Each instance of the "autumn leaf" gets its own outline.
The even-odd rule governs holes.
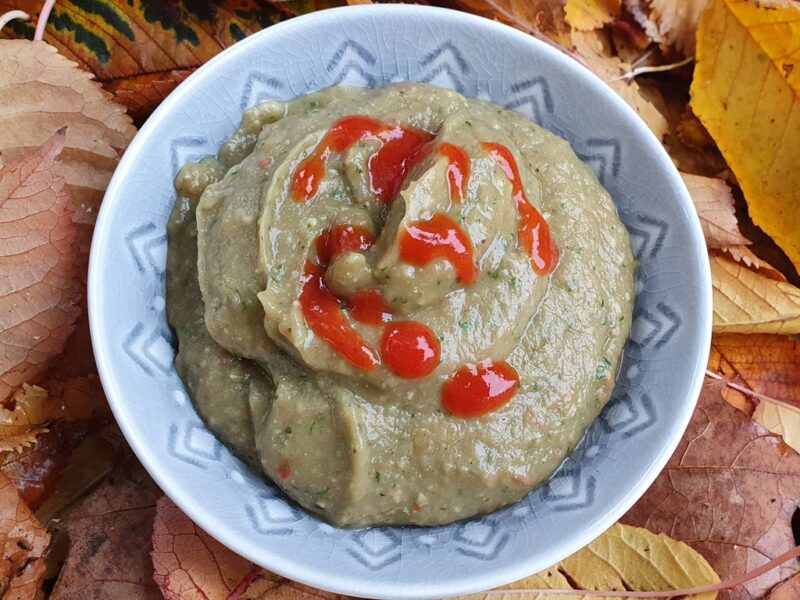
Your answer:
[[[72,421],[109,416],[109,410],[99,382],[96,376],[74,378],[66,381],[52,380],[46,384],[49,390],[42,387],[25,384],[15,390],[11,398],[10,408],[0,407],[0,452],[10,450],[35,442],[35,436],[43,432],[47,422],[60,419]]]
[[[626,4],[651,38],[667,50],[674,47],[686,56],[693,56],[695,51],[695,35],[698,21],[709,0],[626,0]]]
[[[748,246],[740,245],[726,246],[722,250],[735,261],[743,264],[752,270],[768,278],[780,281],[787,282],[786,278],[783,273],[752,252]]]
[[[161,600],[162,596],[152,578],[152,566],[147,553],[149,547],[156,502],[161,493],[125,443],[118,431],[108,433],[108,438],[115,448],[119,459],[110,476],[94,491],[73,508],[62,519],[58,529],[68,534],[70,542],[67,558],[50,596],[50,600],[83,600],[87,598],[123,598],[127,600]]]
[[[800,290],[788,283],[767,277],[724,255],[711,253],[710,259],[713,289],[713,331],[720,333],[776,333],[785,334],[800,333]]]
[[[317,9],[345,3],[325,0],[264,1],[258,0],[223,0],[212,2],[195,2],[188,0],[132,0],[125,2],[110,0],[58,0],[48,21],[44,39],[54,46],[63,56],[75,62],[86,71],[95,75],[109,90],[123,92],[117,97],[137,118],[141,118],[176,85],[185,72],[196,69],[222,50],[250,34],[290,17]],[[24,10],[36,19],[42,4],[41,0],[0,0],[0,13],[13,8]],[[9,25],[9,33],[17,37],[33,37],[33,26],[16,20]]]
[[[659,93],[654,87],[641,84],[636,81],[626,81],[621,78],[625,73],[630,71],[631,66],[618,57],[612,55],[605,32],[598,30],[582,32],[573,32],[571,37],[575,51],[587,64],[590,69],[605,82],[631,106],[650,128],[659,139],[663,138],[668,130],[668,125],[663,113],[655,106],[664,102]]]
[[[566,20],[575,30],[590,30],[598,28],[612,21],[615,16],[619,14],[621,7],[621,0],[566,0],[565,9]]]
[[[746,245],[750,243],[739,231],[730,187],[720,179],[682,173],[681,175],[689,191],[701,222],[707,245],[712,248],[722,248],[726,246],[741,245]]]
[[[81,291],[76,276],[76,259],[72,246],[75,236],[61,164],[56,160],[64,145],[65,133],[62,129],[31,154],[11,161],[0,169],[0,237],[3,241],[0,251],[0,402],[4,401],[15,387],[40,375],[47,369],[52,358],[62,350],[79,312],[76,304]],[[0,68],[0,80],[5,75]],[[4,57],[0,51],[0,64]]]
[[[795,600],[800,597],[800,574],[797,574],[773,588],[765,600]]]
[[[800,30],[800,7],[795,3],[781,2],[774,6],[758,5],[740,0],[711,0],[698,25],[697,60],[691,91],[691,106],[712,136],[738,179],[754,222],[774,239],[796,266],[800,269],[800,168],[800,111],[798,107],[800,92],[800,47],[797,41]]]
[[[685,542],[705,557],[722,579],[742,574],[772,559],[795,546],[791,523],[792,516],[800,503],[800,456],[775,436],[721,399],[722,385],[715,381],[704,386],[697,408],[678,447],[665,468],[647,492],[621,520],[625,524],[635,525]],[[794,573],[794,563],[787,564],[749,581],[727,597],[733,600],[760,598],[773,586]]]
[[[731,334],[714,336],[708,368],[728,385],[722,392],[723,397],[730,403],[749,415],[771,432],[781,436],[788,445],[800,452],[800,341],[791,337],[772,335],[743,335]]]
[[[162,497],[157,504],[156,515],[153,527],[152,560],[155,571],[154,578],[167,600],[199,600],[203,598],[234,598],[241,600],[270,598],[270,600],[331,599],[342,600],[349,597],[319,591],[276,575],[258,567],[229,550],[200,529],[168,498]]]
[[[45,562],[43,556],[48,545],[50,536],[22,500],[12,482],[0,472],[0,545],[2,549],[2,556],[0,560],[0,597],[11,599],[32,600],[36,597],[45,573]]]
[[[25,503],[32,510],[36,511],[53,492],[57,486],[63,469],[70,459],[71,453],[96,425],[88,421],[57,421],[37,436],[34,444],[19,451],[5,453],[0,462],[0,471],[11,480]]]
[[[655,534],[645,529],[617,523],[589,544],[558,564],[546,570],[498,589],[503,590],[517,590],[517,593],[505,595],[494,592],[492,596],[483,596],[487,600],[495,598],[510,600],[521,597],[519,593],[529,589],[625,590],[648,591],[677,590],[719,583],[720,579],[703,557],[687,545],[663,535]],[[528,600],[543,600],[558,598],[578,599],[586,596],[548,596],[548,594],[527,593],[523,596]],[[713,600],[716,594],[709,593],[692,596],[695,600]],[[462,597],[462,600],[482,598],[480,594]]]
[[[66,137],[60,159],[66,184],[65,188],[72,198],[73,220],[79,224],[77,243],[82,252],[81,267],[88,255],[91,232],[102,197],[120,156],[136,132],[123,107],[113,102],[88,73],[60,54],[50,44],[20,40],[0,40],[0,104],[3,108],[0,118],[0,153],[4,161],[15,160],[27,155],[43,143],[55,131],[66,126]]]

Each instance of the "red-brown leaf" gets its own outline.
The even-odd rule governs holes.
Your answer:
[[[62,128],[33,153],[21,159],[10,162],[0,170],[0,292],[0,402],[6,399],[15,387],[40,375],[47,369],[52,358],[60,353],[79,313],[77,303],[81,291],[76,276],[76,254],[72,246],[75,236],[68,195],[64,190],[65,181],[57,158],[65,142],[65,132]]]
[[[0,596],[9,600],[34,600],[45,572],[45,563],[43,556],[49,542],[49,535],[19,496],[12,482],[0,472],[0,545],[2,552],[0,559]]]
[[[117,430],[108,436],[120,456],[120,462],[105,481],[66,515],[62,526],[71,539],[69,553],[49,600],[80,600],[99,598],[135,600],[161,600],[161,595],[152,578],[153,569],[148,555],[156,502],[161,493],[122,439]]]
[[[790,519],[800,503],[800,456],[775,436],[721,399],[719,384],[706,384],[687,431],[666,467],[640,501],[623,517],[622,522],[643,527],[688,543],[705,557],[723,580],[747,572],[795,546]],[[771,587],[793,574],[798,565],[794,561],[753,580],[726,595],[731,600],[748,600],[762,597]]]

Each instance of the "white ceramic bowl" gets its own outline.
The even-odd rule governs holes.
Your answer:
[[[597,78],[558,51],[510,27],[466,14],[428,7],[396,5],[353,7],[323,11],[273,26],[235,45],[198,70],[165,100],[133,140],[110,183],[96,226],[91,257],[88,299],[94,348],[104,388],[127,440],[158,484],[197,524],[234,551],[279,574],[327,590],[367,597],[422,598],[468,593],[504,584],[552,565],[592,540],[619,518],[651,484],[678,443],[698,398],[710,342],[711,306],[710,274],[702,233],[688,193],[666,152],[632,110]],[[640,266],[632,332],[613,398],[576,450],[546,484],[506,510],[444,527],[341,530],[328,526],[284,499],[273,486],[249,471],[210,434],[196,414],[173,367],[174,350],[164,311],[165,226],[174,198],[172,179],[183,162],[214,152],[236,126],[243,109],[267,98],[285,99],[338,83],[377,86],[400,80],[425,81],[519,110],[568,140],[611,193],[630,232]]]

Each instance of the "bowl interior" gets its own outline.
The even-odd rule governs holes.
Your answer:
[[[166,99],[138,134],[117,169],[100,212],[91,253],[89,303],[94,348],[105,390],[128,441],[162,489],[206,531],[240,554],[273,571],[320,588],[361,596],[417,598],[472,592],[513,581],[555,563],[602,533],[642,494],[666,462],[680,438],[696,402],[710,342],[710,279],[703,237],[688,194],[666,153],[640,120],[613,92],[567,57],[524,34],[485,19],[441,9],[411,6],[366,6],[324,11],[274,26],[239,43],[199,70]],[[172,182],[180,164],[214,152],[237,125],[243,109],[269,98],[286,99],[338,83],[377,87],[400,79],[426,82],[514,108],[568,140],[613,196],[640,260],[633,328],[612,399],[575,451],[548,482],[508,509],[468,521],[435,528],[374,528],[350,531],[330,527],[286,501],[275,488],[247,470],[204,428],[173,368],[174,349],[165,314],[166,223],[174,198]]]

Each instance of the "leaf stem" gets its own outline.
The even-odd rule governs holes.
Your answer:
[[[636,77],[643,74],[661,72],[673,70],[684,66],[694,61],[694,57],[689,57],[681,61],[674,63],[662,65],[637,67],[611,80],[612,81],[617,81],[621,80],[630,81]]]
[[[39,15],[33,39],[35,41],[42,41],[46,24],[48,20],[53,7],[55,4],[56,0],[45,0]]]
[[[736,383],[719,374],[709,370],[706,370],[706,376],[722,382],[727,386],[748,396],[781,405],[796,410],[797,406],[789,402],[766,395],[755,391],[745,386]]]
[[[30,16],[25,12],[21,10],[12,10],[1,15],[0,16],[0,30],[11,21],[16,19],[29,20]]]
[[[617,591],[566,589],[543,589],[539,588],[523,589],[496,589],[481,593],[485,597],[515,594],[572,595],[578,593],[582,596],[596,597],[598,596],[628,598],[667,598],[692,596],[697,594],[712,593],[735,588],[775,568],[792,559],[800,557],[800,544],[759,567],[716,584],[676,590],[654,591]]]

